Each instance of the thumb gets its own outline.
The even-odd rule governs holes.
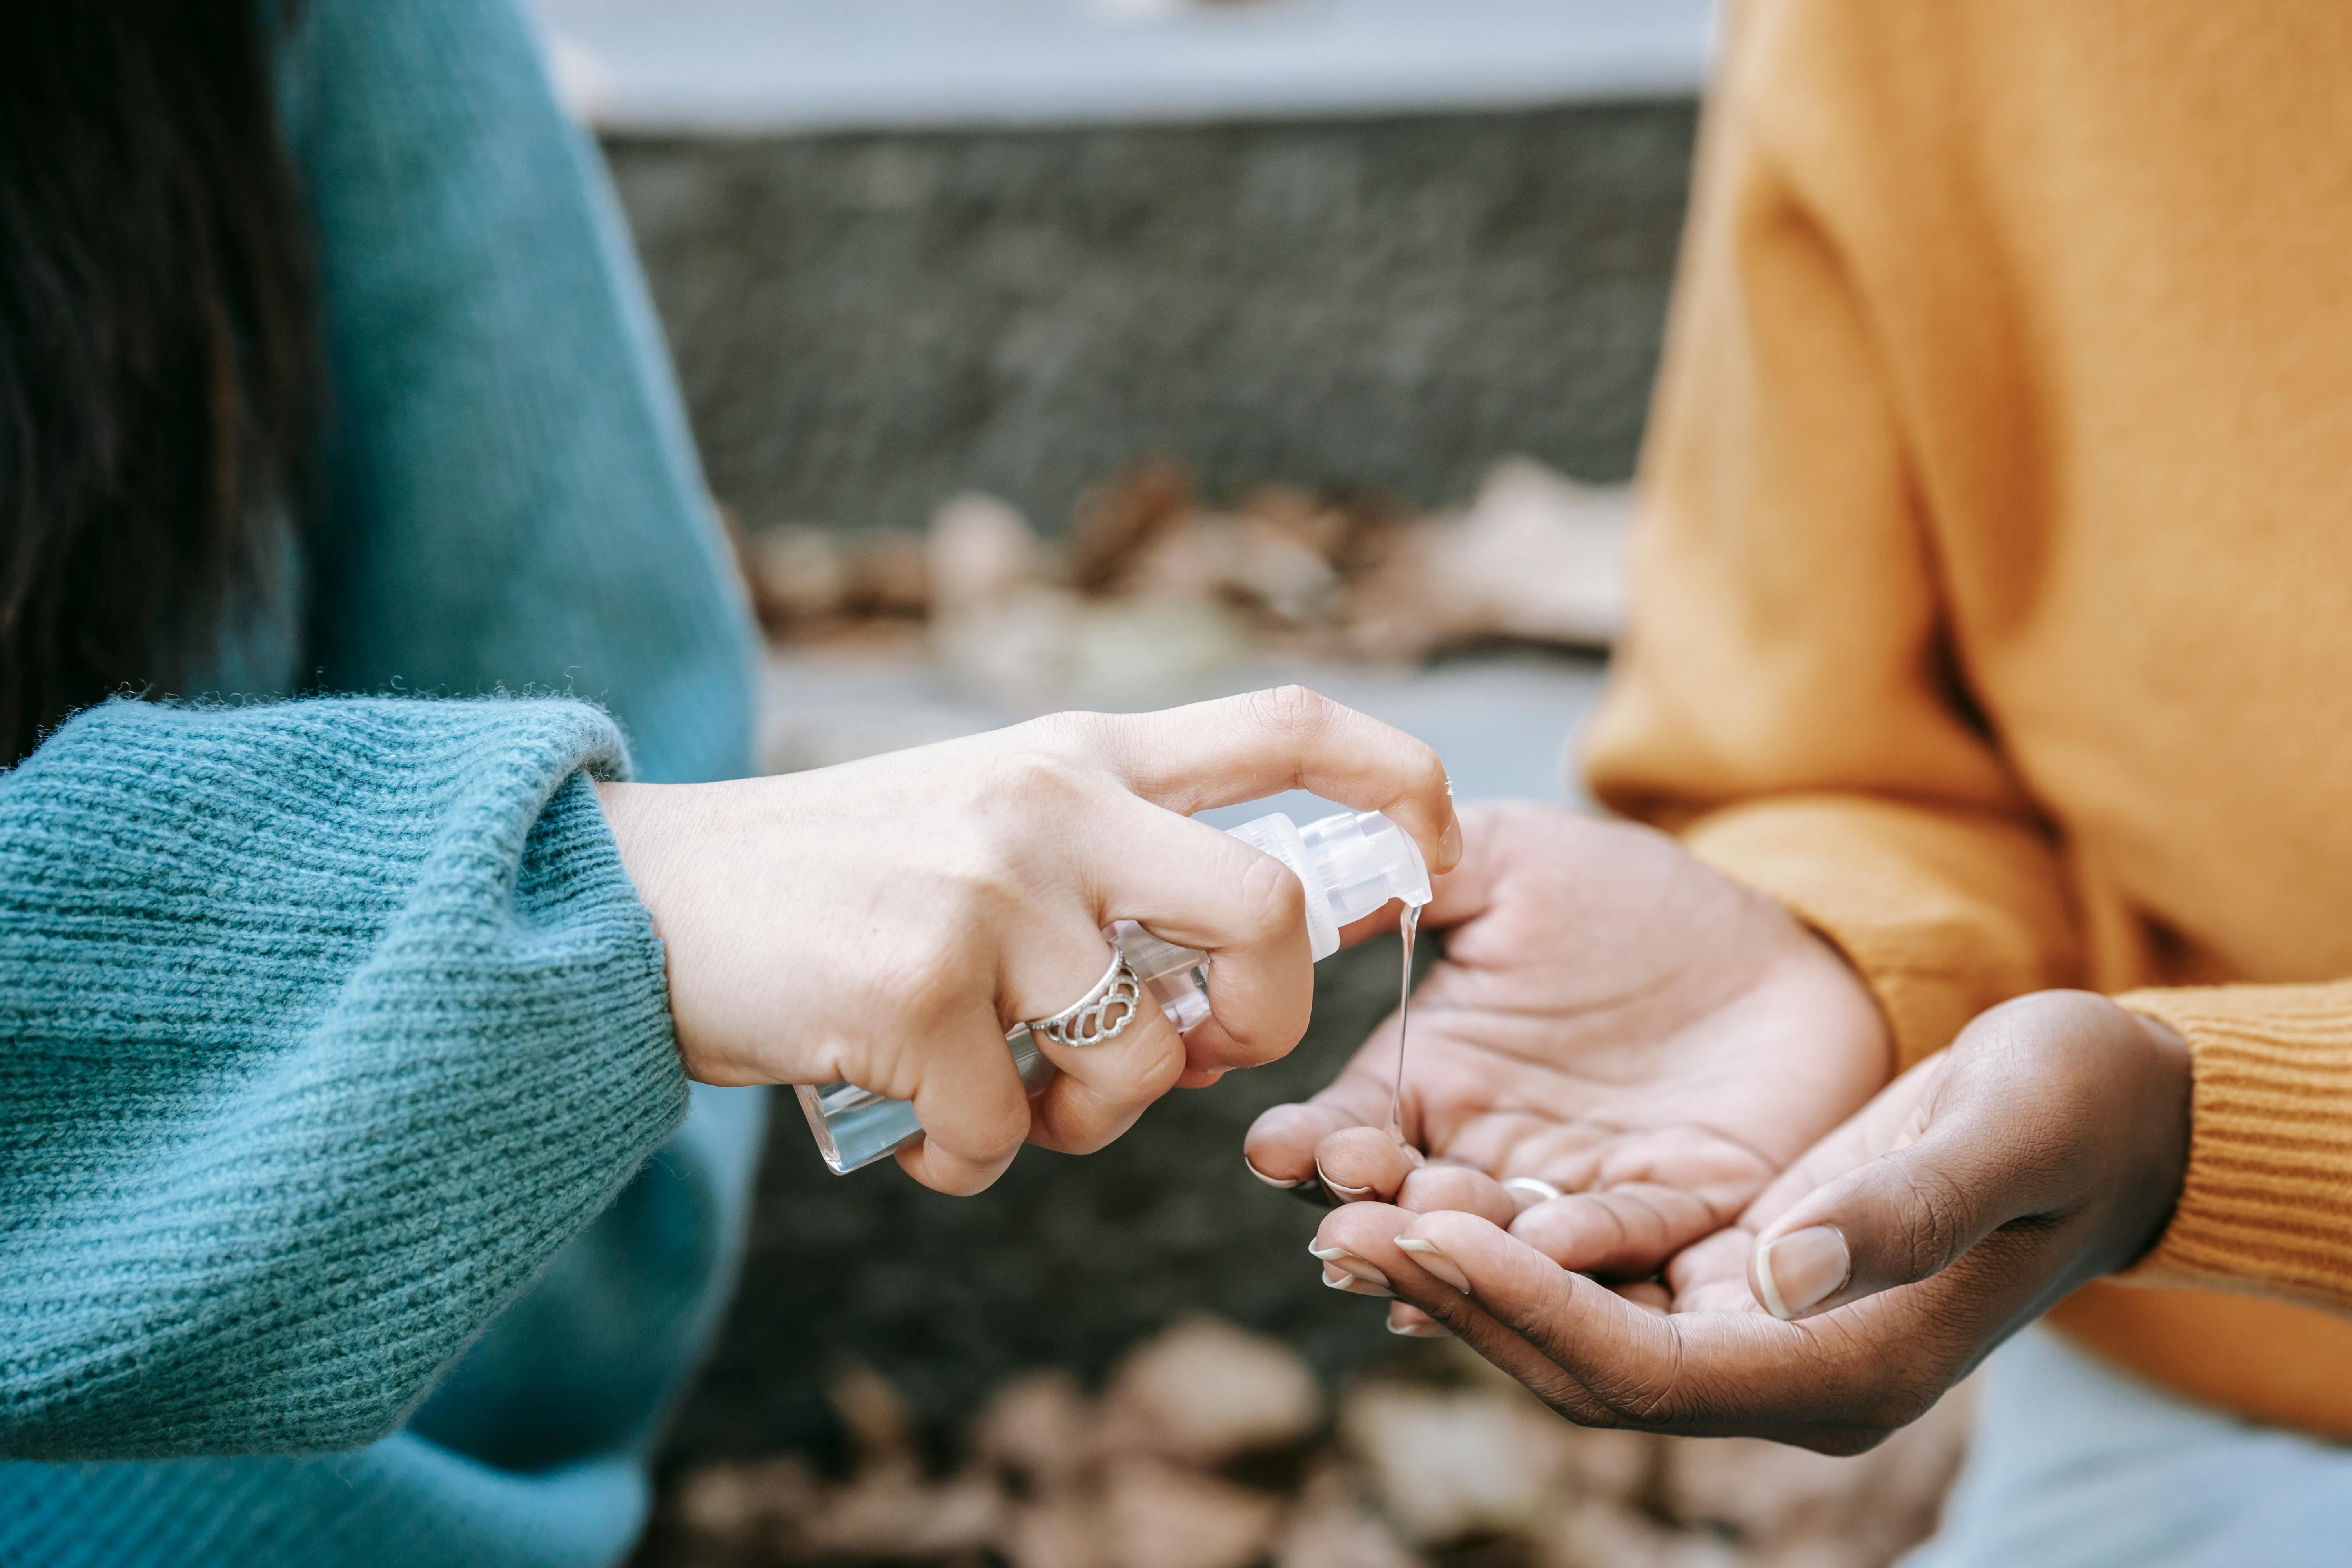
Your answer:
[[[2020,1181],[1988,1154],[1988,1140],[1963,1117],[1932,1125],[1916,1142],[1869,1161],[1799,1203],[1759,1234],[1748,1259],[1749,1286],[1758,1301],[1776,1318],[1790,1321],[1939,1273],[2001,1226],[2033,1207]]]
[[[1941,1273],[2000,1227],[2032,1217],[2011,1235],[2006,1260],[1989,1265],[2018,1280],[2033,1279],[2037,1297],[2118,1266],[2143,1252],[2161,1229],[2186,1161],[2188,1050],[2179,1038],[2095,994],[2053,990],[2014,999],[1982,1014],[1965,1029],[1925,1087],[1914,1121],[1919,1135],[1813,1191],[1759,1232],[1749,1259],[1749,1284],[1758,1300],[1777,1317],[1789,1321]]]

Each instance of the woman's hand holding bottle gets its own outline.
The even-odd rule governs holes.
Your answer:
[[[1420,742],[1300,689],[1287,688],[1146,715],[1061,714],[1003,731],[809,773],[710,785],[599,785],[625,863],[665,941],[677,1037],[690,1077],[718,1084],[848,1082],[914,1104],[926,1135],[898,1156],[916,1179],[947,1193],[974,1193],[996,1179],[1024,1140],[1075,1152],[1108,1144],[1168,1089],[1283,1056],[1304,1033],[1313,985],[1300,884],[1277,860],[1190,816],[1192,812],[1297,788],[1392,817],[1439,872],[1458,861],[1462,846],[1440,760]],[[1112,1041],[1086,1047],[1039,1042],[1060,1073],[1032,1100],[1003,1038],[1013,1023],[1054,1016],[1096,985],[1111,957],[1102,928],[1132,918],[1170,942],[1207,952],[1217,1014],[1184,1037],[1149,1005]]]

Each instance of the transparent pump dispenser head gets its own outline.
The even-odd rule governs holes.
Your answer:
[[[1379,812],[1341,812],[1301,826],[1277,813],[1233,828],[1230,833],[1283,862],[1301,880],[1312,956],[1318,963],[1338,950],[1341,927],[1373,913],[1394,899],[1417,908],[1431,900],[1430,878],[1421,854],[1409,837]],[[841,1081],[824,1086],[796,1086],[797,1094],[826,1165],[838,1174],[852,1172],[884,1157],[920,1131],[912,1107]],[[1210,1017],[1210,998],[1202,967],[1207,955],[1164,942],[1131,921],[1121,921],[1108,933],[1160,1010],[1181,1032]],[[1022,1026],[1005,1037],[1025,1086],[1034,1096],[1056,1071]]]

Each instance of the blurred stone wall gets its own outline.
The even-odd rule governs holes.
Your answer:
[[[616,140],[606,148],[678,363],[712,488],[749,522],[918,527],[954,490],[990,489],[1055,530],[1082,489],[1144,452],[1175,455],[1216,495],[1264,479],[1374,488],[1416,507],[1462,500],[1492,458],[1518,451],[1591,480],[1631,472],[1663,326],[1696,118],[1690,103],[1631,103],[1459,118],[703,142]],[[1135,1339],[1194,1309],[1281,1335],[1332,1378],[1391,1352],[1378,1305],[1323,1289],[1305,1252],[1314,1212],[1248,1177],[1239,1140],[1260,1109],[1319,1088],[1394,1001],[1394,939],[1322,964],[1312,1033],[1290,1059],[1163,1102],[1111,1150],[1081,1162],[1027,1150],[999,1185],[977,1199],[940,1198],[887,1167],[835,1179],[819,1164],[794,1102],[780,1095],[742,1288],[710,1371],[679,1415],[672,1460],[831,1447],[839,1436],[819,1384],[845,1353],[871,1361],[941,1430],[1016,1368],[1053,1363],[1095,1376]]]
[[[1191,463],[1213,495],[1263,480],[1370,487],[1422,508],[1461,500],[1494,458],[1520,451],[1586,480],[1626,478],[1643,424],[1685,199],[1696,110],[1669,101],[1468,116],[1215,126],[871,134],[738,141],[614,140],[607,150],[677,359],[713,488],[748,523],[919,527],[945,495],[975,487],[1012,500],[1048,531],[1061,527],[1080,489],[1147,452]]]

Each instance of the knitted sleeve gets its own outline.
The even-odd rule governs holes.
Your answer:
[[[2120,1005],[2170,1024],[2191,1046],[2193,1137],[2181,1197],[2167,1232],[2150,1256],[2120,1278],[2129,1283],[2235,1290],[2274,1296],[2340,1313],[2352,1312],[2352,1212],[2344,1198],[2352,1183],[2352,982],[2318,984],[2152,988],[2121,994]]]
[[[626,767],[622,738],[601,710],[572,700],[352,699],[200,710],[115,701],[75,718],[0,783],[0,1455],[88,1458],[358,1446],[392,1429],[440,1368],[614,1195],[679,1123],[688,1098],[668,1022],[661,948],[619,860],[589,780]]]
[[[1675,307],[1643,468],[1632,629],[1587,742],[1584,763],[1597,799],[1679,832],[1698,856],[1778,899],[1839,945],[1875,992],[1906,1064],[1943,1047],[1976,1012],[2012,995],[2075,980],[2077,945],[2052,837],[1982,728],[1966,710],[1898,416],[1845,243],[1808,182],[1809,116],[1853,96],[1847,83],[1811,79],[1836,63],[1834,40],[1776,37],[1785,7],[1738,12],[1706,127]]]

